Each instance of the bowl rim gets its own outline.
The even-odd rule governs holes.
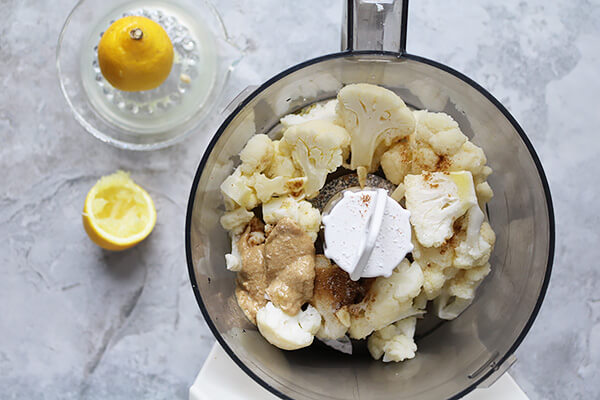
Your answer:
[[[555,245],[555,221],[552,198],[548,182],[540,160],[531,142],[517,121],[503,105],[489,92],[475,81],[458,71],[444,64],[419,56],[408,53],[400,53],[385,51],[351,51],[347,50],[321,56],[307,60],[286,69],[267,80],[241,101],[222,123],[208,144],[195,174],[188,201],[185,228],[185,240],[186,258],[190,280],[195,297],[205,321],[218,342],[231,359],[249,376],[257,383],[271,393],[283,399],[294,400],[270,385],[248,368],[237,356],[222,337],[213,322],[205,306],[196,281],[191,250],[191,225],[194,201],[201,176],[207,161],[214,147],[229,124],[248,103],[273,84],[288,75],[294,72],[314,64],[338,58],[344,58],[357,55],[380,56],[401,60],[405,59],[429,65],[448,73],[468,84],[489,100],[506,118],[517,132],[525,145],[535,165],[544,190],[549,223],[548,252],[544,278],[537,301],[527,321],[515,341],[505,354],[495,363],[495,367],[490,369],[466,388],[450,397],[450,400],[459,399],[475,389],[495,372],[518,348],[531,328],[539,312],[548,288],[554,259]]]

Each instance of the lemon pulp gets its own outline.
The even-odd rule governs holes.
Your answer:
[[[94,242],[105,249],[114,250],[121,250],[129,248],[140,242],[149,235],[155,225],[156,217],[156,211],[152,200],[148,193],[138,185],[133,182],[127,173],[119,170],[117,173],[103,177],[97,182],[87,195],[84,207],[83,222],[87,233]]]

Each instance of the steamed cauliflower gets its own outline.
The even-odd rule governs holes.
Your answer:
[[[256,316],[257,326],[263,337],[270,343],[284,350],[295,350],[311,345],[316,334],[321,324],[321,317],[315,308],[310,305],[305,311],[301,311],[293,316],[288,315],[280,309],[276,307],[269,301],[265,306],[259,309]]]
[[[240,153],[240,158],[242,162],[241,169],[244,174],[250,175],[256,172],[263,172],[271,164],[274,154],[274,146],[272,141],[267,135],[261,134],[257,134],[250,138],[243,150]]]
[[[289,194],[300,197],[300,196],[307,181],[306,177],[290,178],[280,176],[272,178],[269,178],[261,173],[253,175],[249,178],[249,183],[256,193],[258,199],[261,203],[265,203],[274,197]]]
[[[334,99],[323,104],[319,103],[314,104],[302,110],[297,114],[289,114],[280,119],[281,124],[286,128],[294,125],[298,125],[313,120],[324,120],[332,123],[336,123],[338,118],[337,119],[336,109],[338,101]]]
[[[226,265],[227,269],[231,271],[237,272],[242,269],[241,255],[238,248],[237,244],[241,236],[242,235],[233,235],[231,238],[232,245],[231,243],[232,252],[225,255]]]
[[[439,318],[449,320],[456,318],[471,304],[475,296],[475,292],[477,288],[490,271],[490,266],[488,262],[485,265],[474,267],[470,269],[460,271],[451,279],[445,284],[441,294],[434,300],[434,312]]]
[[[410,135],[415,127],[415,120],[411,112],[402,99],[393,92],[382,87],[368,84],[352,84],[344,87],[338,93],[338,100],[337,113],[344,126],[351,136],[351,169],[362,167],[371,172],[378,168],[380,155],[394,142]]]
[[[486,264],[459,271],[453,278],[448,281],[445,288],[450,295],[466,299],[470,299],[474,298],[476,288],[490,272],[490,264],[486,262]]]
[[[473,206],[464,217],[454,225],[456,229],[451,239],[439,247],[425,247],[413,236],[414,247],[413,254],[415,261],[422,265],[424,278],[423,291],[428,300],[439,298],[436,303],[444,316],[439,318],[451,319],[450,315],[458,316],[470,303],[475,289],[479,283],[480,272],[485,270],[480,267],[487,264],[495,242],[495,235],[488,222],[484,220],[484,216],[478,206]],[[446,305],[451,296],[458,296],[450,307]],[[459,293],[458,287],[470,288]],[[459,286],[457,282],[462,282]]]
[[[225,179],[220,188],[224,198],[233,202],[238,206],[250,210],[256,207],[259,203],[259,201],[255,191],[251,185],[250,178],[247,176],[242,174],[242,169],[239,165],[232,174]]]
[[[240,208],[250,210],[275,197],[290,194],[297,198],[304,198],[304,191],[308,179],[296,168],[290,154],[285,155],[280,152],[280,141],[273,141],[265,135],[255,135],[248,142],[240,154],[241,163],[231,175],[227,177],[221,185],[221,191],[228,210],[230,211]],[[223,225],[227,230],[231,229]]]
[[[495,240],[495,236],[488,223],[483,222],[476,236],[477,245],[471,248],[466,238],[467,236],[464,226],[469,220],[463,220],[460,225],[460,229],[449,242],[440,247],[434,247],[428,248],[424,247],[413,238],[414,247],[413,258],[422,266],[424,278],[423,292],[428,300],[432,300],[442,295],[452,281],[452,287],[457,288],[455,279],[462,280],[465,276],[472,277],[472,273],[464,275],[468,271],[474,270],[487,263]],[[472,279],[468,281],[476,281]],[[477,287],[473,286],[473,290]]]
[[[440,265],[433,263],[427,263],[423,268],[424,283],[423,284],[423,292],[427,300],[432,300],[441,295],[444,286],[448,279],[452,278],[458,271],[456,268],[450,267],[445,268]],[[419,261],[423,262],[424,260]]]
[[[413,299],[419,295],[423,284],[423,274],[420,266],[415,261],[411,264],[405,258],[388,278],[382,277],[377,277],[365,297],[360,303],[350,306],[351,324],[348,332],[351,338],[358,339],[363,339],[374,331],[381,329],[398,320],[423,313],[413,307]]]
[[[375,332],[368,338],[368,348],[371,355],[374,359],[380,359],[383,354],[383,362],[388,362],[393,361],[398,362],[414,358],[417,347],[413,337],[415,332],[416,322],[416,317],[410,317],[399,321]]]
[[[307,180],[305,177],[298,177],[294,178],[279,176],[272,178],[267,177],[265,174],[256,172],[251,175],[244,175],[241,170],[243,164],[235,170],[233,174],[226,178],[221,187],[221,191],[224,197],[235,203],[235,207],[241,207],[250,210],[258,206],[259,204],[267,202],[274,197],[291,194],[299,198],[302,197]]]
[[[265,173],[269,178],[284,177],[291,178],[296,177],[300,177],[302,173],[295,165],[290,155],[283,154],[280,150],[281,141],[273,141],[273,147],[274,153],[271,165],[266,169]]]
[[[292,126],[285,130],[279,146],[280,151],[285,154],[290,154],[295,164],[302,172],[306,179],[304,190],[307,198],[315,197],[323,186],[328,174],[336,170],[343,162],[351,139],[345,129],[330,122],[319,120],[314,120],[297,125]]]
[[[484,216],[477,205],[469,210],[459,232],[456,234],[453,266],[457,268],[466,269],[470,268],[475,265],[480,265],[484,264],[489,260],[492,249],[495,243],[495,235],[488,222],[484,220]]]
[[[425,247],[419,243],[414,232],[411,238],[414,247],[412,253],[414,259],[418,261],[421,266],[425,267],[429,262],[440,266],[443,268],[447,268],[453,266],[454,258],[454,248],[447,243],[446,243],[439,247]]]
[[[223,228],[235,234],[240,234],[244,230],[246,226],[254,216],[254,213],[243,208],[238,208],[233,210],[225,212],[223,216],[220,217],[220,222]]]
[[[493,193],[485,181],[492,172],[491,168],[485,165],[487,161],[483,150],[469,141],[467,137],[461,132],[457,123],[448,115],[444,113],[434,113],[423,110],[413,112],[416,122],[416,128],[409,138],[396,143],[381,156],[381,165],[387,179],[396,184],[403,182],[405,176],[409,174],[420,174],[424,171],[429,172],[448,172],[467,171],[471,173],[477,189],[477,195],[482,205],[491,199]]]
[[[416,142],[423,145],[427,145],[439,156],[450,156],[456,154],[460,149],[463,144],[467,142],[467,138],[461,131],[457,123],[448,114],[442,113],[435,113],[422,110],[414,112],[416,123],[414,138]]]
[[[440,246],[453,235],[453,223],[473,206],[479,208],[471,174],[467,171],[448,173],[425,173],[418,175],[407,175],[404,180],[406,203],[406,209],[411,212],[410,220],[418,240],[424,247],[436,247]]]
[[[493,191],[488,183],[489,182],[483,182],[476,185],[476,191],[480,206],[483,210],[483,206],[491,200],[493,196]]]
[[[470,172],[465,171],[458,173],[424,173],[420,175],[407,175],[405,179],[407,209],[412,212],[411,221],[415,233],[412,239],[414,246],[413,254],[414,260],[422,266],[424,279],[423,292],[427,300],[434,300],[434,307],[438,316],[444,319],[451,319],[457,316],[471,303],[476,288],[486,274],[482,275],[480,266],[487,263],[495,242],[495,235],[480,208],[473,180]],[[447,181],[444,185],[437,178]],[[452,204],[453,198],[457,200]]]
[[[487,160],[482,149],[471,142],[468,141],[462,145],[459,151],[450,157],[448,161],[448,171],[469,171],[473,176],[476,183],[483,182],[492,171],[491,168],[485,166]]]
[[[328,176],[341,166],[355,170],[362,188],[368,174],[381,167],[386,178],[396,186],[391,196],[409,210],[413,244],[412,263],[405,258],[394,270],[391,276],[355,281],[323,255],[314,256],[314,245],[310,253],[314,260],[313,295],[305,295],[303,301],[309,299],[308,309],[285,310],[272,293],[258,294],[259,301],[251,318],[267,341],[286,351],[310,346],[315,336],[325,342],[345,339],[351,348],[350,339],[368,339],[367,346],[373,358],[397,362],[414,358],[417,347],[414,337],[417,318],[425,314],[428,302],[432,301],[432,313],[442,319],[456,319],[472,302],[478,287],[490,271],[489,261],[495,242],[495,235],[482,211],[494,195],[487,179],[492,171],[481,148],[469,141],[453,118],[442,112],[413,111],[391,90],[368,84],[350,84],[341,89],[334,100],[309,106],[298,113],[281,117],[281,140],[272,140],[266,135],[254,135],[239,154],[241,163],[220,186],[226,210],[220,224],[229,232],[232,242],[232,252],[225,255],[227,269],[238,272],[238,285],[248,267],[239,235],[255,221],[262,229],[247,233],[247,244],[255,247],[256,257],[277,232],[277,224],[286,217],[295,221],[307,244],[316,242],[321,226],[321,213],[308,201],[317,196],[325,184]],[[282,267],[288,268],[292,265],[286,258],[292,250],[278,252]]]
[[[402,140],[394,145],[381,156],[381,166],[387,179],[391,182],[397,185],[402,184],[406,175],[407,175],[413,171],[412,158],[412,152],[410,142],[407,140]]]
[[[263,214],[263,219],[267,224],[274,225],[281,219],[285,217],[291,218],[299,224],[307,233],[314,242],[320,229],[321,219],[321,213],[307,201],[303,200],[297,200],[291,196],[284,196],[282,197],[274,198],[263,204],[262,208]]]
[[[429,301],[440,296],[444,296],[445,289],[453,279],[458,279],[463,276],[464,270],[469,271],[479,266],[487,263],[495,243],[495,236],[488,222],[484,220],[484,216],[478,205],[473,205],[463,217],[453,225],[452,237],[438,247],[426,247],[419,242],[417,235],[413,236],[412,240],[414,245],[413,258],[422,266],[424,275],[423,292]],[[463,301],[459,298],[451,310],[465,309],[471,301]],[[447,312],[445,319],[452,313]]]

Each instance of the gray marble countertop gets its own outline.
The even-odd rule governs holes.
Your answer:
[[[74,121],[60,92],[55,67],[56,40],[62,25],[75,0],[45,2],[3,0],[0,40],[0,271],[0,398],[29,399],[89,399],[186,398],[187,389],[202,364],[214,340],[199,311],[188,282],[184,250],[184,216],[189,188],[210,133],[200,133],[169,149],[145,154],[118,150],[93,139]],[[596,263],[600,258],[600,219],[594,205],[599,194],[600,106],[600,5],[599,1],[480,1],[448,2],[421,0],[410,3],[408,51],[448,64],[478,81],[508,107],[530,137],[545,167],[554,197],[557,228],[557,245],[554,272],[545,303],[534,326],[516,354],[519,360],[510,371],[532,399],[600,399],[600,273]],[[247,85],[259,83],[283,69],[308,58],[338,50],[342,1],[220,0],[217,6],[235,41],[245,48],[246,55],[232,76],[226,95],[232,96]],[[105,253],[89,241],[82,228],[80,214],[86,192],[99,177],[120,168],[126,170],[153,195],[160,216],[154,233],[138,247],[123,253]]]

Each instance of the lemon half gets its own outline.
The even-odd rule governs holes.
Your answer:
[[[84,228],[91,240],[99,246],[108,250],[125,250],[137,244],[146,238],[154,228],[156,221],[156,210],[152,199],[148,193],[131,179],[128,173],[119,171],[111,175],[102,177],[92,188],[88,193],[86,197],[82,215]]]
[[[148,18],[137,16],[129,16],[117,20],[104,32],[98,45],[98,58],[99,66],[103,75],[110,84],[121,91],[141,91],[154,89],[163,83],[169,75],[172,67],[174,56],[173,46],[168,35],[161,25]]]

